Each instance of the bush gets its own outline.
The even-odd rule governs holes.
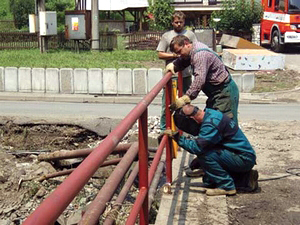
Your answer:
[[[153,30],[166,30],[170,29],[172,20],[172,15],[174,12],[174,8],[170,5],[172,1],[168,0],[155,0],[154,3],[149,6],[148,11],[150,29]]]
[[[224,0],[222,4],[222,11],[214,11],[211,16],[209,23],[211,27],[215,28],[222,31],[231,31],[236,32],[240,31],[247,32],[252,32],[252,25],[255,23],[260,23],[261,18],[263,13],[261,3],[257,1],[243,0]],[[219,23],[214,21],[215,17],[220,19]]]

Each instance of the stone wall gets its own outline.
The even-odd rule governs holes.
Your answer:
[[[60,94],[91,94],[114,95],[145,95],[152,89],[163,76],[163,70],[159,68],[153,68],[149,69],[141,68],[131,69],[123,68],[125,69],[106,68],[102,69],[96,68],[87,69],[83,68],[78,68],[74,69],[68,68],[51,68],[43,69],[45,68],[9,67],[0,67],[0,92],[24,92]],[[254,73],[249,73],[247,74],[232,74],[233,78],[236,82],[239,88],[240,92],[250,92],[254,87]]]

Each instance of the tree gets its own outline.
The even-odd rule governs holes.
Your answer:
[[[262,16],[263,11],[260,2],[253,0],[224,0],[222,3],[222,10],[218,11],[214,11],[211,15],[210,22],[209,22],[211,27],[216,28],[223,31],[229,31],[240,32],[238,31],[251,32],[252,30],[252,25],[255,23],[260,23]],[[218,22],[213,20],[217,18],[221,20]]]
[[[172,17],[173,12],[174,14],[174,9],[171,5],[171,1],[169,0],[155,0],[153,4],[149,3],[148,13],[149,21],[151,29],[156,30],[166,30],[170,28],[171,27]]]
[[[19,29],[20,29],[25,26],[28,26],[28,15],[34,13],[34,9],[35,5],[33,0],[10,0],[10,4],[9,5],[10,11],[13,15],[13,16],[15,23],[15,27]]]

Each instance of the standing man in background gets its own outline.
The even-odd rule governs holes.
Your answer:
[[[178,35],[183,35],[187,37],[188,37],[191,42],[196,42],[197,40],[196,36],[195,35],[192,31],[188,30],[186,30],[184,26],[185,24],[185,14],[179,11],[180,12],[175,12],[172,16],[172,20],[173,30],[164,33],[160,41],[156,50],[158,51],[158,58],[166,61],[166,65],[167,65],[172,62],[180,56],[170,51],[170,44],[173,38],[174,37]],[[182,71],[183,77],[183,94],[187,91],[191,84],[192,79],[191,78],[191,67],[187,67]],[[163,92],[162,101],[162,110],[161,114],[160,127],[161,131],[164,131],[166,129],[165,108],[165,92]]]

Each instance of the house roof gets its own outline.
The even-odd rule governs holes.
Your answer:
[[[118,11],[123,10],[127,8],[144,8],[149,6],[148,4],[148,0],[106,0],[104,1],[98,0],[99,10],[102,11]],[[91,1],[93,0],[86,0],[86,8],[87,10],[91,10]]]

